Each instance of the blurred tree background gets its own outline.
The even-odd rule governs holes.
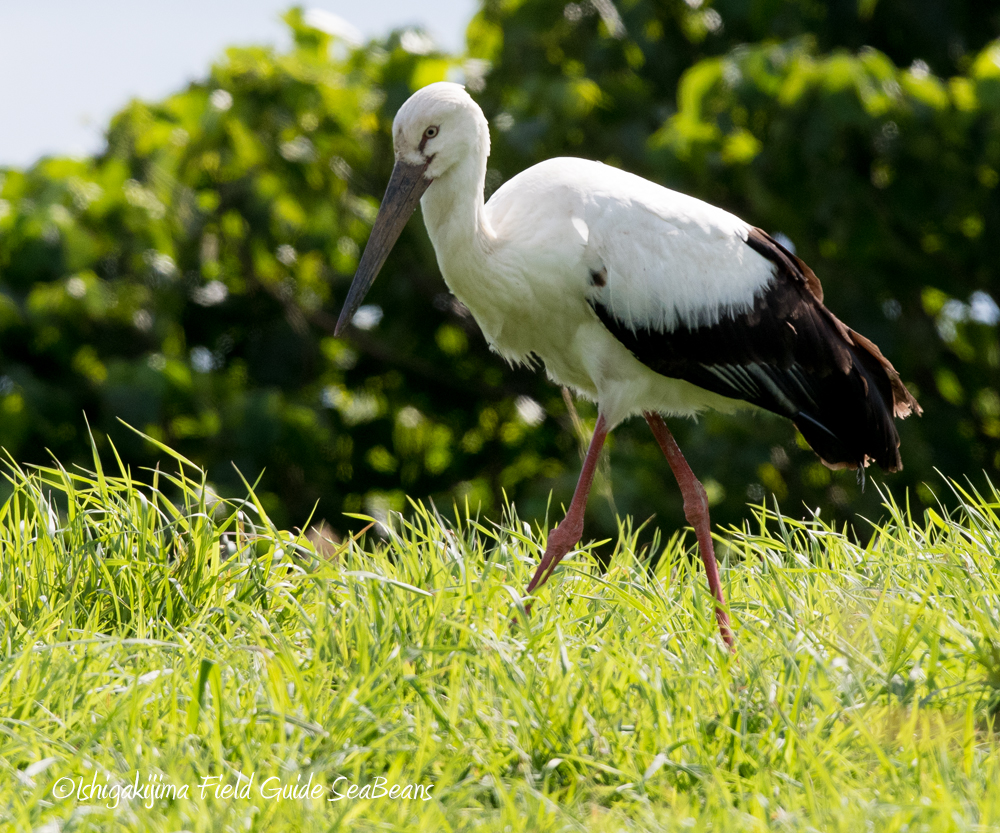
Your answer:
[[[392,167],[390,125],[396,110],[414,89],[443,78],[465,82],[491,121],[493,146],[487,190],[541,159],[560,154],[600,159],[713,202],[790,241],[821,278],[834,313],[879,344],[922,403],[926,415],[900,423],[905,471],[887,481],[895,493],[909,487],[915,510],[944,497],[935,468],[950,476],[1000,480],[1000,286],[995,246],[1000,234],[1000,9],[992,2],[938,0],[486,0],[469,28],[467,55],[442,55],[421,32],[405,30],[356,50],[311,25],[298,9],[287,13],[295,44],[287,54],[264,48],[232,48],[203,80],[159,103],[132,102],[109,125],[107,151],[87,160],[43,159],[28,170],[0,170],[0,443],[17,461],[90,463],[84,412],[100,448],[111,442],[134,471],[158,463],[158,451],[119,424],[119,418],[203,464],[220,493],[240,490],[238,470],[259,484],[266,507],[280,523],[301,525],[314,509],[340,532],[361,525],[341,513],[404,510],[405,496],[434,498],[441,509],[466,501],[495,518],[506,493],[524,518],[543,518],[551,489],[557,505],[568,501],[578,470],[582,428],[560,392],[540,375],[509,368],[489,352],[473,320],[447,293],[421,222],[412,220],[347,336],[334,339],[333,326]],[[679,442],[708,488],[715,523],[739,523],[748,503],[774,495],[789,514],[820,506],[828,518],[878,517],[878,491],[861,491],[852,473],[825,470],[787,422],[765,415],[737,418],[708,414],[697,423],[673,421]],[[674,530],[683,523],[679,493],[644,424],[631,424],[612,435],[610,485],[615,508]],[[612,501],[594,494],[587,536],[613,532]],[[594,408],[577,403],[585,424]]]

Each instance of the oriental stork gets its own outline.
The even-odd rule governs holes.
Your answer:
[[[526,593],[533,593],[582,537],[585,507],[599,454],[609,432],[630,415],[644,416],[681,486],[685,516],[695,530],[722,637],[730,647],[733,641],[714,554],[706,495],[668,429],[663,416],[694,416],[708,408],[729,411],[745,402],[789,418],[828,467],[865,468],[872,460],[889,473],[902,468],[894,420],[921,410],[893,367],[872,342],[847,327],[824,306],[821,284],[811,269],[773,237],[719,208],[606,165],[577,158],[551,158],[513,177],[484,202],[484,184],[490,144],[488,123],[480,108],[459,84],[439,82],[417,91],[400,107],[393,124],[395,164],[370,237],[338,321],[338,334],[354,315],[419,201],[444,280],[475,317],[492,349],[512,363],[542,362],[551,380],[597,403],[599,416],[566,517],[552,533]]]

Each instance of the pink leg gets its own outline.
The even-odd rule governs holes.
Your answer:
[[[720,632],[727,645],[732,648],[733,638],[727,613],[723,607],[725,603],[712,542],[707,498],[704,488],[694,475],[662,417],[658,413],[644,412],[644,416],[669,463],[682,492],[685,516],[695,531],[711,591],[718,602],[715,609]]]
[[[598,459],[608,433],[604,416],[599,414],[594,432],[570,506],[562,523],[549,535],[546,550],[538,567],[526,590],[526,594],[530,594],[548,579],[559,562],[581,538],[584,524],[584,513]]]

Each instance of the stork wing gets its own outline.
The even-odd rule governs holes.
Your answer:
[[[552,159],[530,168],[499,189],[487,205],[487,214],[500,240],[518,240],[520,245],[533,247],[536,264],[547,257],[549,281],[563,263],[575,281],[589,274],[586,299],[606,328],[644,364],[664,376],[681,379],[727,397],[743,400],[790,418],[824,461],[833,466],[863,467],[872,459],[889,472],[901,468],[894,418],[921,410],[876,346],[844,325],[823,305],[821,285],[809,267],[765,233],[721,209],[612,167],[579,159]]]
[[[768,266],[768,279],[748,296],[718,304],[705,297],[701,313],[675,309],[662,322],[652,319],[649,304],[641,304],[640,315],[625,302],[630,287],[617,270],[608,268],[607,286],[591,293],[590,304],[607,329],[645,365],[664,376],[682,379],[724,396],[742,400],[790,418],[827,465],[854,468],[874,460],[886,471],[900,470],[899,439],[892,416],[904,417],[921,409],[900,381],[898,374],[873,343],[848,328],[823,306],[821,285],[809,267],[763,231],[749,227],[739,241],[749,255]],[[698,282],[700,275],[674,276],[668,283]],[[752,271],[753,263],[743,264]]]

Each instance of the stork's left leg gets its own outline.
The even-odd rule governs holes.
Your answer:
[[[608,433],[606,421],[602,413],[598,417],[594,432],[570,506],[563,521],[549,536],[545,552],[537,569],[526,590],[527,595],[531,593],[548,579],[557,565],[580,539],[583,531],[585,508],[600,453]]]
[[[644,416],[664,454],[681,488],[685,516],[695,531],[711,591],[717,602],[715,611],[720,633],[728,646],[733,647],[733,638],[727,613],[723,607],[725,603],[712,542],[707,496],[703,486],[696,478],[661,416],[652,412],[644,412]]]

